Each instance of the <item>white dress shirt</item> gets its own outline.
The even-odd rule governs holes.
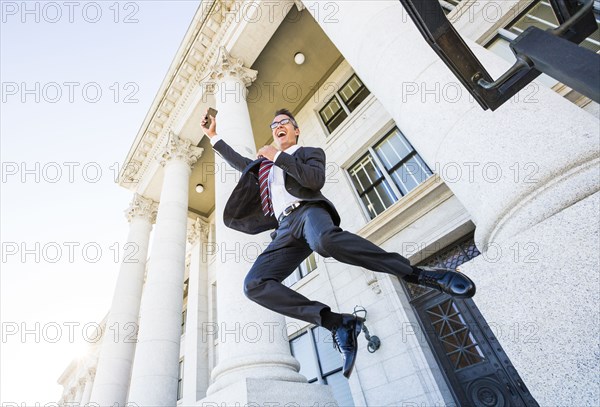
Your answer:
[[[300,199],[288,193],[285,187],[284,180],[284,171],[276,165],[274,165],[271,170],[269,176],[269,189],[276,219],[278,219],[281,213],[290,205],[301,200]],[[301,147],[298,145],[294,145],[283,151],[287,154],[291,155]],[[274,160],[275,162],[281,153],[281,151],[274,156]]]
[[[269,174],[269,190],[273,206],[275,217],[277,220],[284,209],[294,203],[302,200],[288,193],[285,187],[284,180],[284,171],[276,165],[273,165]],[[299,149],[300,145],[294,145],[283,151],[286,153],[291,155]],[[210,139],[211,145],[215,145],[222,138],[217,135]],[[275,154],[274,163],[282,152],[280,151]]]

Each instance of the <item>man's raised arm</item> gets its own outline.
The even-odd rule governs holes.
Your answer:
[[[212,116],[208,116],[208,110],[207,110],[201,124],[202,129],[205,135],[209,138],[214,150],[231,166],[235,169],[241,172],[252,162],[252,160],[241,155],[234,150],[224,141],[218,136],[216,128],[217,125],[216,118]],[[207,121],[207,117],[210,117],[211,123],[209,127],[205,127]]]

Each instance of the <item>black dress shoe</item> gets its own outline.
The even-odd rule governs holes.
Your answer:
[[[358,348],[357,339],[363,327],[364,319],[350,314],[342,314],[342,324],[333,330],[332,334],[335,348],[342,354],[343,360],[343,375],[347,378],[349,378],[352,372],[355,362]]]
[[[475,295],[476,289],[474,282],[468,277],[460,272],[442,268],[420,267],[421,272],[417,280],[417,284],[433,288],[458,298],[470,298]]]

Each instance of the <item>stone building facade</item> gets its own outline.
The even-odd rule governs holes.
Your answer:
[[[119,185],[132,191],[127,242],[136,248],[134,258],[122,263],[104,335],[86,360],[72,362],[58,381],[65,387],[61,402],[151,406],[282,405],[399,406],[474,405],[497,406],[598,405],[599,333],[599,112],[597,104],[546,77],[536,81],[495,112],[483,111],[428,47],[398,1],[220,1],[202,2],[124,163]],[[242,282],[254,259],[270,241],[268,233],[250,236],[226,228],[222,219],[223,208],[239,176],[214,153],[198,124],[208,106],[218,109],[218,133],[239,152],[249,157],[272,139],[268,126],[276,108],[287,107],[294,113],[301,129],[299,145],[323,147],[327,155],[327,180],[323,191],[341,213],[342,227],[409,258],[412,263],[459,267],[477,282],[478,291],[473,300],[458,300],[403,283],[396,278],[312,255],[285,283],[307,296],[327,303],[339,312],[366,312],[368,333],[381,341],[379,347],[362,335],[356,368],[349,381],[341,376],[341,361],[325,330],[277,315],[244,298]],[[547,3],[536,0],[476,1],[441,1],[454,25],[495,77],[510,67],[505,43],[527,23],[552,24]],[[599,50],[598,32],[584,45]]]

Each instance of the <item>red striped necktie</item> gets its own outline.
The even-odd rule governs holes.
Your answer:
[[[274,214],[273,207],[270,195],[268,178],[269,180],[269,173],[274,163],[269,160],[265,160],[261,162],[259,173],[259,181],[261,201],[262,211],[265,216],[269,216]]]

